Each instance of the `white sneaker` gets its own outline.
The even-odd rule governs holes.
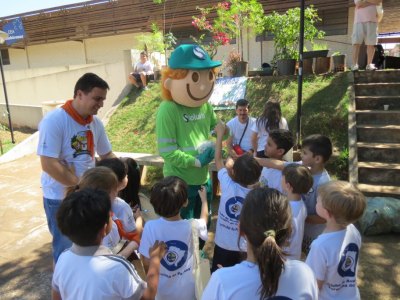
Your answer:
[[[373,70],[377,70],[377,69],[374,64],[370,63],[372,64],[370,64],[366,66],[366,70],[373,71]]]
[[[352,66],[351,69],[353,71],[358,71],[359,69],[359,68],[358,64],[356,64]]]

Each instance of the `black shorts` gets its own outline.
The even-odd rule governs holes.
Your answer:
[[[218,268],[218,264],[222,265],[224,267],[229,267],[239,263],[244,259],[245,254],[239,251],[233,251],[227,250],[222,248],[217,245],[215,245],[212,265],[211,272],[215,272]]]
[[[141,78],[139,73],[131,73],[131,74],[135,79],[137,83],[142,83]],[[154,74],[149,74],[151,75],[146,75],[146,81],[149,82],[149,81],[154,80]]]

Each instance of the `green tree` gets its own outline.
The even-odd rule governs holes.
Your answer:
[[[275,52],[273,60],[273,63],[280,59],[299,59],[300,20],[300,8],[293,8],[286,11],[284,14],[280,14],[274,11],[265,18],[265,30],[273,34],[274,36],[274,44]],[[325,36],[325,32],[316,28],[315,24],[322,19],[318,15],[317,10],[311,5],[310,7],[306,8],[304,22],[304,39],[312,44],[314,43],[314,39],[321,39]]]

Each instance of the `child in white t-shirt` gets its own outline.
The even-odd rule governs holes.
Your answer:
[[[284,156],[293,146],[293,139],[292,135],[290,131],[285,129],[276,129],[270,131],[265,148],[265,155],[270,158],[282,161],[284,160]],[[278,169],[273,168],[263,167],[260,179],[261,186],[265,186],[276,189],[282,193],[281,177],[282,179],[282,171]]]
[[[208,238],[207,234],[208,207],[205,186],[198,191],[202,203],[201,210],[200,219],[185,220],[181,218],[180,213],[181,208],[188,205],[188,186],[183,180],[175,176],[169,176],[164,178],[152,187],[150,201],[160,218],[146,222],[143,233],[139,250],[146,271],[148,267],[150,256],[150,248],[153,243],[158,240],[166,242],[167,247],[167,251],[161,261],[160,277],[156,299],[167,299],[182,300],[195,299],[195,284],[192,272],[194,254],[192,238],[192,224],[197,229],[199,237],[204,240]]]
[[[138,207],[135,211],[135,217],[134,217],[132,209],[128,203],[122,199],[117,196],[112,200],[112,210],[114,214],[119,221],[116,222],[118,227],[119,232],[122,238],[139,243],[140,243],[140,237],[143,230],[143,220]],[[127,173],[127,165],[122,161],[118,158],[109,158],[101,160],[97,163],[97,166],[102,166],[110,168],[114,173],[117,177],[118,181],[117,194],[126,187],[128,182]]]
[[[304,230],[304,225],[307,214],[307,209],[300,195],[307,193],[313,185],[313,178],[310,171],[307,167],[297,164],[287,164],[282,172],[282,188],[289,201],[292,212],[292,231],[288,247],[285,250],[288,259],[295,259],[300,260]]]
[[[68,195],[75,191],[85,188],[100,189],[105,191],[110,195],[110,199],[114,199],[118,192],[118,180],[113,171],[110,168],[99,166],[88,170],[83,174],[77,186],[68,188],[67,195]],[[121,236],[116,222],[122,222],[112,213],[112,222],[111,224],[112,228],[109,234],[106,235],[103,239],[102,244],[110,249],[115,254],[117,254],[127,258],[138,248],[138,241],[131,241],[127,243]]]
[[[316,280],[312,270],[303,262],[296,260],[286,260],[283,249],[287,243],[290,236],[292,223],[289,203],[286,197],[274,189],[263,187],[254,189],[247,194],[242,209],[240,219],[240,235],[247,240],[247,259],[239,264],[232,267],[224,267],[214,272],[202,295],[203,300],[217,299],[222,300],[265,299],[310,299],[318,299],[318,290]]]
[[[235,265],[241,261],[241,251],[245,251],[245,245],[238,245],[239,235],[239,231],[238,224],[243,203],[248,192],[258,185],[258,181],[261,173],[261,167],[251,154],[245,154],[238,157],[234,162],[230,174],[224,164],[222,157],[222,139],[227,128],[223,123],[219,123],[215,128],[216,136],[215,162],[218,173],[218,179],[220,183],[221,192],[215,236],[215,243],[212,267],[210,271],[214,272],[220,266],[227,267]]]
[[[108,248],[101,245],[102,238],[111,230],[111,203],[109,195],[103,190],[86,188],[75,192],[71,193],[63,200],[57,213],[57,224],[61,232],[69,238],[73,243],[72,247],[61,254],[55,267],[52,282],[52,299],[74,300],[79,299],[153,299],[157,291],[157,285],[159,277],[160,261],[166,250],[166,244],[156,241],[150,249],[150,266],[147,275],[147,285],[139,276],[132,265],[122,257],[114,255]]]
[[[320,291],[319,292],[319,299],[343,299],[350,300],[361,299],[357,285],[357,269],[361,243],[361,235],[352,223],[362,216],[366,207],[366,200],[362,193],[349,183],[342,181],[332,181],[319,187],[316,208],[318,215],[326,220],[326,227],[322,234],[312,242],[310,251],[307,257],[306,262],[315,273]]]

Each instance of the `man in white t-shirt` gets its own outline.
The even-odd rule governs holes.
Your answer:
[[[252,148],[251,138],[252,134],[251,128],[252,128],[255,122],[255,118],[251,117],[248,115],[250,108],[249,102],[244,99],[239,99],[236,104],[236,116],[225,124],[229,127],[230,134],[227,140],[227,146],[230,156],[234,159],[241,155],[240,151],[237,147],[239,146],[243,153],[248,152],[252,154],[255,152]]]
[[[147,53],[143,51],[143,52],[140,53],[140,61],[135,65],[134,70],[128,77],[130,83],[138,88],[142,87],[147,90],[147,84],[149,80],[154,79],[154,74],[152,65],[148,59]]]
[[[95,152],[99,155],[101,159],[115,156],[112,152],[111,145],[107,137],[101,120],[95,116],[102,106],[109,88],[108,84],[98,76],[92,73],[85,73],[77,82],[74,89],[74,99],[68,101],[61,107],[47,114],[39,124],[39,139],[37,153],[40,157],[42,169],[41,183],[43,192],[44,206],[49,229],[53,237],[52,245],[54,262],[56,263],[59,256],[63,251],[71,246],[71,241],[60,233],[56,223],[55,216],[64,196],[65,187],[77,185],[80,177],[88,169],[95,166]]]
[[[376,6],[382,3],[382,0],[354,0],[355,4],[355,11],[353,32],[352,36],[353,52],[353,63],[352,70],[355,71],[359,69],[358,62],[359,54],[361,45],[364,41],[367,48],[367,65],[366,70],[375,70],[376,68],[372,62],[375,51],[375,47],[377,40],[377,29],[378,23],[377,14],[377,10]]]

